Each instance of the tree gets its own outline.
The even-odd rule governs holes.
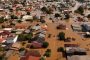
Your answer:
[[[84,0],[76,0],[79,2],[84,2]]]
[[[25,35],[24,34],[20,34],[18,38],[19,41],[25,41],[26,39],[25,40]]]
[[[4,18],[5,17],[0,17],[0,23],[3,23],[5,21]]]
[[[41,57],[40,60],[45,60],[45,58],[43,57]]]
[[[70,17],[70,15],[69,14],[65,14],[65,18],[63,19],[69,19]]]
[[[64,32],[60,32],[58,36],[59,40],[65,40],[65,33]]]
[[[76,11],[75,9],[75,13],[78,13],[82,15],[84,12],[84,10],[82,6],[80,6]]]
[[[18,17],[14,15],[11,15],[11,19],[18,19]]]
[[[20,48],[19,51],[20,52],[25,50],[25,48]]]
[[[27,34],[25,38],[28,40],[32,39],[33,35],[32,33],[28,34]]]
[[[10,22],[12,23],[9,24],[15,26],[15,23]]]
[[[51,56],[51,49],[47,49],[44,55],[44,56],[49,57]]]
[[[16,22],[20,23],[23,21],[19,20]]]
[[[90,14],[88,14],[87,18],[90,18]]]
[[[27,42],[22,42],[22,46],[24,46],[26,43]]]
[[[49,45],[49,43],[48,42],[44,42],[42,46],[43,48],[47,48]]]
[[[61,16],[59,15],[61,14],[56,13],[55,16],[56,18]]]
[[[64,48],[62,47],[60,47],[56,50],[59,52],[64,52]]]
[[[41,11],[45,12],[49,10],[45,7],[43,7],[42,6]]]
[[[27,11],[27,15],[30,15],[32,13],[28,12]]]
[[[0,56],[0,60],[3,60],[4,58],[4,56]]]

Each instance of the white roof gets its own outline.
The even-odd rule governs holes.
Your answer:
[[[33,19],[33,17],[29,15],[24,15],[26,16],[23,16],[22,20],[31,19]]]
[[[2,30],[8,30],[9,31],[13,29],[11,28],[5,28]]]

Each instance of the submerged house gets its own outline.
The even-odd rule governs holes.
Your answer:
[[[82,24],[82,26],[86,32],[90,32],[90,22],[89,22]]]
[[[40,54],[38,51],[33,50],[31,51],[26,51],[23,57],[22,56],[20,60],[40,60],[41,55]]]
[[[78,45],[74,44],[65,44],[66,49],[65,47],[66,52],[66,56],[67,60],[89,60],[90,58],[87,54],[85,49],[79,47]]]

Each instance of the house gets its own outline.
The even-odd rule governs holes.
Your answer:
[[[8,44],[17,42],[18,36],[18,35],[14,37],[9,37],[6,39],[6,43],[8,43]]]
[[[36,30],[40,30],[41,28],[41,26],[39,25],[35,25],[37,26],[33,26],[32,29]]]
[[[90,60],[90,56],[86,54],[86,50],[82,48],[81,49],[78,45],[74,44],[65,44],[66,56],[67,60]]]
[[[87,56],[86,50],[82,48],[81,49],[78,45],[74,44],[65,44],[66,56],[67,60],[81,60],[81,57]],[[83,59],[82,58],[82,60],[83,60]],[[86,58],[86,60],[87,60],[87,59]]]
[[[11,32],[13,29],[14,28],[4,28],[3,30]]]
[[[41,48],[43,43],[45,40],[45,38],[43,37],[36,36],[33,40],[35,41],[32,41],[32,46],[36,47],[37,48]]]
[[[90,22],[86,22],[88,23],[83,23],[82,26],[85,31],[88,32],[90,31]]]
[[[40,54],[39,52],[35,50],[33,50],[25,52],[24,57],[20,57],[22,58],[19,60],[40,60],[41,55]]]
[[[23,23],[19,24],[16,24],[15,27],[17,29],[25,29],[29,26],[27,25],[29,24]]]
[[[14,50],[19,50],[21,46],[20,43],[16,42],[17,43],[13,43],[11,49]]]
[[[77,55],[73,55],[75,56],[67,56],[67,60],[90,60],[90,56],[88,55],[81,55],[83,56]]]
[[[73,30],[76,31],[82,31],[82,29],[81,25],[77,24],[73,24],[71,25]]]
[[[29,20],[27,19],[32,20],[33,18],[33,17],[29,15],[26,15],[22,17],[22,21]]]

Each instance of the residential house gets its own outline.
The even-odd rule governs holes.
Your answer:
[[[76,31],[82,31],[82,29],[81,25],[77,24],[73,24],[71,25],[73,30]]]
[[[20,57],[22,58],[19,60],[40,60],[41,55],[39,55],[41,54],[37,51],[31,50],[33,51],[29,51],[25,52],[24,57]]]
[[[83,23],[82,25],[83,29],[87,32],[90,32],[90,22],[86,22],[88,23]]]

